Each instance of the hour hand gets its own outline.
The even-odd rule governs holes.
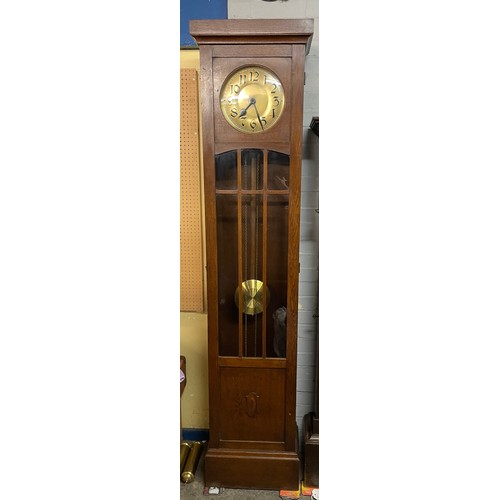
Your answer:
[[[245,108],[241,110],[239,116],[240,118],[246,115],[248,109],[251,105],[255,105],[256,100],[252,96],[252,99],[251,97],[249,103]]]

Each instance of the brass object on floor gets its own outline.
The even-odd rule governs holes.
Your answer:
[[[245,280],[241,285],[242,290],[243,314],[252,315],[260,314],[264,310],[263,301],[263,287],[264,283],[262,281],[255,279]],[[239,286],[235,292],[234,301],[239,308]],[[266,308],[270,301],[270,291],[266,286]]]
[[[182,474],[184,468],[190,452],[192,447],[191,446],[188,442],[184,441],[180,444],[180,474]]]
[[[198,441],[191,442],[191,449],[183,471],[181,475],[181,480],[185,483],[189,483],[193,481],[195,477],[196,470],[200,459],[203,447],[202,443]]]

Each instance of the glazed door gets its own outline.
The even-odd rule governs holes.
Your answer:
[[[215,156],[215,171],[217,245],[218,325],[218,379],[220,399],[220,418],[219,447],[250,447],[284,449],[285,435],[285,411],[287,340],[288,236],[290,163],[288,155],[264,149],[235,149]]]

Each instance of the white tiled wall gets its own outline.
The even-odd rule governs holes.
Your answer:
[[[297,422],[299,430],[299,442],[302,443],[302,420],[304,415],[314,410],[314,403],[316,371],[316,349],[319,331],[318,304],[319,258],[319,140],[309,128],[313,117],[319,117],[319,0],[278,0],[274,1],[252,0],[228,0],[228,17],[236,19],[266,18],[270,19],[287,18],[313,18],[315,22],[313,40],[305,62],[306,80],[304,94],[302,188],[301,213],[301,227],[299,292],[298,347],[297,388]]]

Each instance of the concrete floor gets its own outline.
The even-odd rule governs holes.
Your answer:
[[[224,489],[220,494],[204,494],[204,456],[206,449],[205,444],[195,475],[195,479],[189,483],[184,483],[180,480],[180,500],[193,500],[200,499],[207,500],[211,499],[230,500],[252,500],[256,499],[263,500],[274,500],[287,499],[290,497],[281,497],[280,491],[260,490]],[[311,496],[300,496],[295,498],[307,500],[311,500]]]

